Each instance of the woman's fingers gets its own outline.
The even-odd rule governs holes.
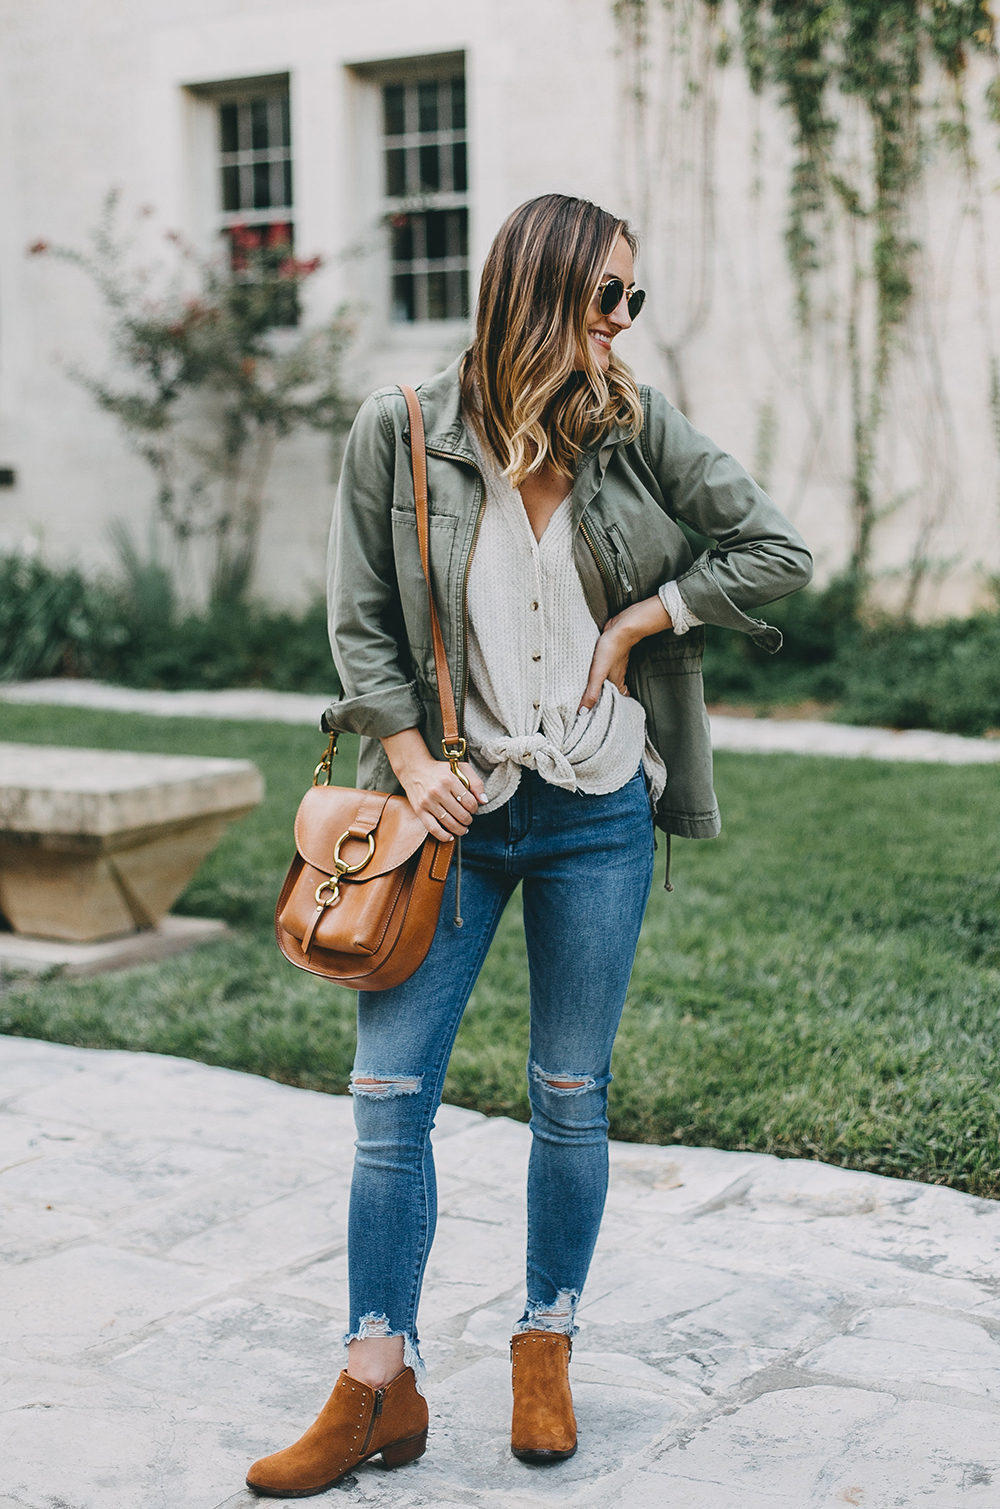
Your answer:
[[[592,709],[598,701],[604,681],[609,679],[621,690],[628,663],[628,651],[620,646],[614,636],[605,631],[595,645],[588,682],[580,704],[580,711]]]
[[[448,841],[465,833],[472,820],[473,813],[480,804],[476,793],[465,788],[446,768],[445,774],[431,782],[418,794],[410,795],[411,804],[429,832],[440,841]]]
[[[470,793],[476,798],[476,805],[485,804],[487,800],[484,783],[468,762],[461,762],[459,768],[468,780]]]

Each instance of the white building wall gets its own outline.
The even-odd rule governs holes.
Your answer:
[[[363,66],[416,55],[464,53],[469,106],[471,252],[474,275],[502,218],[523,199],[555,188],[635,213],[648,244],[638,269],[651,294],[648,311],[620,347],[639,375],[677,396],[654,336],[669,330],[674,301],[683,299],[685,245],[697,256],[697,226],[663,229],[673,210],[665,193],[642,209],[623,115],[618,46],[610,0],[333,0],[301,8],[280,0],[0,0],[4,42],[0,58],[0,465],[17,468],[17,487],[0,491],[0,548],[35,539],[47,558],[93,566],[110,561],[106,524],[120,517],[143,529],[152,511],[153,484],[147,468],[126,450],[117,428],[66,375],[66,367],[106,368],[101,309],[88,281],[73,267],[24,254],[34,240],[80,245],[110,185],[120,185],[127,212],[152,204],[156,214],[136,222],[136,260],[168,259],[162,231],[171,227],[205,248],[212,232],[214,123],[195,86],[286,72],[290,75],[297,253],[323,253],[327,264],[310,285],[306,319],[322,319],[345,302],[356,311],[357,334],[348,369],[358,396],[384,382],[422,379],[460,350],[468,334],[460,324],[391,326],[385,315],[384,269],[373,237],[379,191],[378,96]],[[711,313],[684,355],[691,418],[749,465],[754,466],[763,405],[775,414],[776,451],[769,485],[814,547],[823,575],[841,567],[849,548],[849,426],[843,402],[843,350],[820,351],[808,372],[798,362],[782,238],[786,213],[787,127],[774,108],[752,102],[736,62],[721,77]],[[955,199],[946,164],[931,171],[925,215],[929,242],[941,263],[927,307],[916,311],[913,340],[932,326],[951,393],[953,480],[938,487],[932,554],[954,558],[950,576],[923,591],[922,611],[962,610],[977,600],[986,571],[1000,569],[997,456],[982,402],[982,302],[974,287],[970,226],[938,211]],[[325,440],[305,435],[278,449],[262,541],[258,587],[275,600],[300,603],[320,584],[333,485]],[[920,406],[902,378],[893,396],[888,457],[905,483],[927,460],[928,434],[911,423]],[[880,528],[878,561],[891,592],[931,502],[902,502]],[[823,421],[811,465],[805,466],[815,412]],[[758,163],[752,127],[762,132]]]

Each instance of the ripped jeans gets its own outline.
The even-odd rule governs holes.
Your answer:
[[[518,790],[504,808],[475,817],[463,844],[462,927],[455,927],[453,862],[434,942],[424,963],[407,982],[384,992],[360,994],[358,1014],[358,1044],[352,1083],[357,1140],[349,1219],[350,1329],[347,1339],[403,1335],[405,1360],[421,1374],[415,1316],[436,1222],[435,1170],[429,1138],[457,1028],[506,904],[520,881],[530,973],[530,1042],[528,1072],[532,1141],[528,1174],[527,1307],[517,1329],[540,1327],[575,1334],[574,1314],[596,1242],[607,1189],[607,1102],[611,1057],[651,882],[654,844],[650,806],[641,770],[620,790],[600,796],[566,792],[525,769]]]

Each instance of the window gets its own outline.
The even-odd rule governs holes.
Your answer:
[[[232,269],[245,282],[274,279],[273,307],[267,322],[277,326],[296,325],[299,314],[295,287],[278,279],[280,265],[294,254],[293,188],[289,94],[286,81],[279,84],[248,81],[235,97],[216,96],[221,233],[229,240]]]
[[[467,318],[469,314],[467,148],[464,76],[446,76],[387,83],[382,86],[385,214],[390,238],[392,318],[397,321],[408,322]]]

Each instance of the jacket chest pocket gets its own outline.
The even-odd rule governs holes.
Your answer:
[[[607,527],[607,536],[611,548],[610,553],[616,576],[616,584],[622,596],[624,606],[634,602],[639,597],[639,576],[634,558],[621,529],[615,522]]]

